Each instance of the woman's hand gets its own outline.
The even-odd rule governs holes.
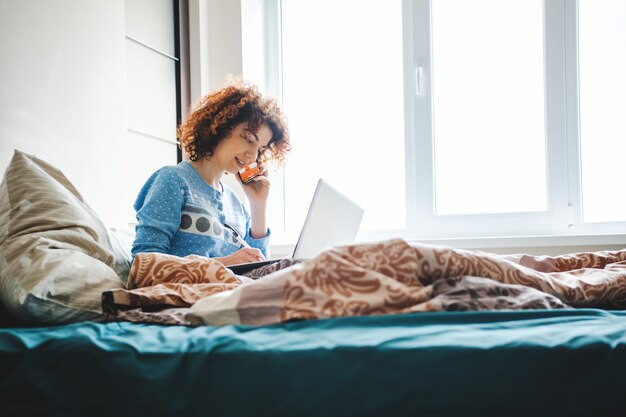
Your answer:
[[[265,258],[260,250],[256,248],[243,248],[230,255],[225,257],[221,257],[213,258],[226,266],[244,263],[254,262],[261,261],[265,260]]]
[[[251,205],[252,206],[258,205],[265,206],[269,195],[270,186],[270,182],[267,176],[267,169],[262,161],[258,161],[257,165],[260,171],[258,175],[252,179],[252,181],[247,184],[241,183],[241,178],[237,175],[237,179],[243,186],[243,190]]]

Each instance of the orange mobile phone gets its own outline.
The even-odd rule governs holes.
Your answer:
[[[253,164],[247,165],[238,172],[239,175],[243,183],[246,184],[250,183],[254,177],[256,177],[260,172],[257,162],[254,162]]]

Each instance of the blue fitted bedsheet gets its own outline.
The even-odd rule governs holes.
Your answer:
[[[396,316],[358,317],[296,322],[262,327],[235,326],[186,328],[126,323],[86,323],[56,327],[25,329],[0,329],[0,415],[19,415],[200,416],[361,416],[472,415],[491,416],[626,415],[626,313],[590,310],[430,313]]]

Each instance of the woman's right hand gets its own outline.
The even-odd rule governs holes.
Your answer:
[[[265,261],[265,258],[260,250],[256,248],[243,248],[228,256],[224,257],[218,257],[214,259],[222,263],[226,266],[245,263],[261,261]]]

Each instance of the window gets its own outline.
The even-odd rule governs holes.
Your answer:
[[[397,236],[416,239],[485,236],[507,236],[626,232],[626,198],[612,191],[621,173],[619,156],[626,154],[626,124],[621,116],[624,112],[626,57],[620,52],[626,41],[626,7],[620,0],[555,2],[536,0],[457,0],[335,1],[274,0],[264,22],[281,29],[266,38],[267,56],[272,57],[274,70],[266,70],[262,84],[276,86],[268,92],[280,97],[289,121],[295,149],[286,169],[273,180],[281,192],[273,194],[273,224],[284,225],[283,232],[274,227],[274,234],[292,237],[300,229],[316,179],[321,175],[366,208],[361,239]]]
[[[405,173],[402,30],[402,9],[400,1],[360,0],[320,0],[313,3],[296,0],[283,0],[282,57],[283,104],[288,114],[293,144],[293,151],[285,172],[285,222],[287,230],[299,231],[318,178],[323,177],[365,208],[362,227],[370,229],[401,229],[406,228]],[[357,9],[359,19],[351,19],[348,31],[345,22]]]
[[[579,68],[580,140],[582,164],[582,195],[583,221],[591,222],[626,221],[626,196],[621,192],[616,192],[615,180],[623,178],[624,164],[623,159],[626,154],[626,105],[623,100],[626,95],[626,17],[626,2],[619,0],[606,0],[598,1],[580,0],[579,5]]]
[[[435,215],[533,212],[547,211],[545,159],[544,82],[542,0],[487,1],[437,0],[432,3],[432,82],[434,128],[432,134],[434,145]]]

